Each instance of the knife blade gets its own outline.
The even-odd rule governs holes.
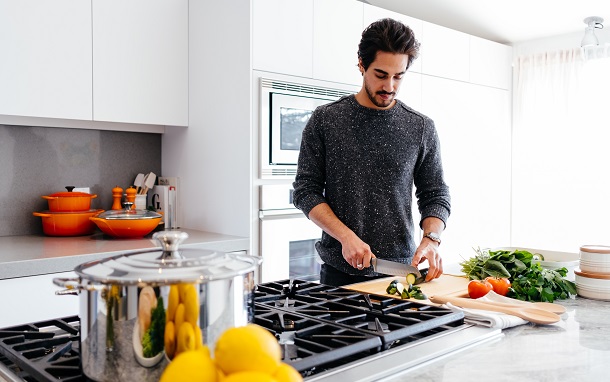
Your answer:
[[[372,258],[371,263],[375,272],[389,275],[398,276],[406,276],[411,273],[415,274],[417,279],[416,284],[424,280],[421,273],[419,269],[411,265],[377,258]]]

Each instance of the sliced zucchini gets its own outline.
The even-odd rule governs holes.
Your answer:
[[[403,290],[401,294],[401,298],[404,299],[408,299],[410,298],[410,294],[406,288],[404,289]]]
[[[415,299],[422,300],[426,300],[427,298],[427,297],[423,292],[419,291],[417,291],[412,295]]]
[[[405,290],[405,288],[403,284],[399,282],[397,282],[396,285],[397,293],[400,295],[402,295],[403,290]]]
[[[407,284],[414,285],[417,279],[417,278],[416,274],[412,273],[410,273],[406,275],[406,280]]]

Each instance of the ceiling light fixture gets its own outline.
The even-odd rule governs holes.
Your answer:
[[[581,47],[587,47],[600,45],[599,44],[598,38],[595,36],[594,29],[603,29],[603,24],[601,23],[605,20],[603,18],[595,16],[591,16],[593,17],[588,17],[584,19],[584,23],[588,25],[585,29],[585,34],[583,38],[581,43]]]

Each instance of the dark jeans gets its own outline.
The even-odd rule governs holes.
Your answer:
[[[342,286],[346,285],[374,280],[374,279],[387,277],[387,275],[379,276],[371,276],[351,275],[340,271],[325,263],[321,264],[320,277],[320,283],[333,286]]]

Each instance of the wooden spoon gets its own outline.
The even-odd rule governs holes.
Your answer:
[[[546,302],[529,302],[515,303],[495,301],[490,301],[484,300],[483,302],[494,305],[507,307],[511,308],[526,307],[530,307],[539,309],[543,310],[557,314],[562,314],[566,312],[566,308],[562,305]]]
[[[445,296],[433,296],[429,298],[432,302],[440,304],[450,303],[459,307],[493,311],[499,312],[519,317],[531,322],[541,324],[551,324],[560,321],[560,316],[554,313],[544,310],[532,307],[522,307],[518,306],[512,307],[499,306],[494,304],[490,304],[486,302],[465,298]]]

